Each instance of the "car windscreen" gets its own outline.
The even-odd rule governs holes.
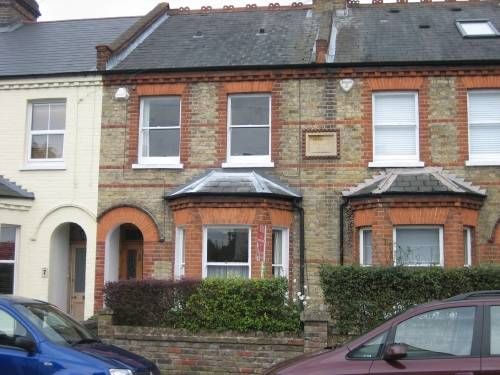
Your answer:
[[[67,346],[82,343],[97,341],[91,333],[84,327],[51,305],[38,303],[31,304],[17,304],[16,307],[20,313],[39,329],[51,342]]]

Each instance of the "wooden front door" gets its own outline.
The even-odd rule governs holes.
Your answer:
[[[120,280],[135,279],[139,280],[143,278],[143,245],[142,241],[132,241],[123,241],[120,251],[120,259],[119,278]]]
[[[86,258],[86,249],[85,245],[71,245],[70,264],[69,263],[70,275],[68,288],[69,292],[69,312],[76,320],[83,321],[84,317],[85,289]]]

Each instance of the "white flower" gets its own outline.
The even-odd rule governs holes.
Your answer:
[[[307,285],[304,285],[304,289],[307,290],[308,289]]]
[[[293,300],[294,303],[297,301],[295,297]]]
[[[302,295],[298,298],[302,301],[303,301],[305,297],[305,296]]]
[[[293,279],[293,283],[296,283],[296,279]]]
[[[308,296],[307,295],[306,300],[310,300],[310,296]]]
[[[301,292],[299,290],[297,293],[297,296],[301,296]]]
[[[307,304],[306,300],[305,302],[304,300],[303,305],[306,306]]]

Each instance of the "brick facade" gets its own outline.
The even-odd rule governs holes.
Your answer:
[[[108,75],[105,84],[104,95],[99,199],[99,211],[104,212],[112,207],[127,204],[139,207],[147,211],[158,225],[162,251],[168,252],[164,259],[172,260],[176,216],[164,200],[162,195],[209,170],[219,168],[226,161],[227,111],[227,94],[232,93],[266,92],[272,95],[272,159],[275,168],[266,168],[265,173],[300,191],[305,215],[305,255],[306,281],[315,306],[321,308],[322,303],[318,277],[320,263],[340,263],[340,221],[345,220],[344,250],[347,262],[359,263],[356,234],[357,226],[349,226],[348,209],[345,218],[340,219],[341,191],[360,183],[378,173],[380,169],[367,167],[372,158],[372,93],[380,91],[413,90],[419,93],[420,159],[428,166],[437,166],[487,190],[488,197],[474,215],[468,215],[468,208],[455,207],[453,203],[446,203],[446,213],[438,224],[445,227],[444,253],[446,266],[459,266],[458,243],[449,251],[452,241],[459,241],[458,226],[465,225],[464,216],[475,229],[473,255],[475,264],[500,261],[500,235],[494,235],[500,215],[500,168],[492,166],[474,167],[464,166],[468,156],[467,89],[475,88],[500,88],[499,69],[485,67],[481,70],[465,67],[436,69],[432,67],[359,69],[331,69],[317,68],[220,72],[187,72],[128,75]],[[182,170],[159,169],[133,169],[132,165],[137,162],[137,143],[139,120],[139,96],[159,93],[181,95],[182,108],[180,161],[184,166]],[[339,158],[304,158],[302,138],[305,129],[335,128],[339,137]],[[292,224],[294,228],[290,250],[293,275],[298,275],[298,226],[296,217]],[[118,87],[129,88],[131,96],[128,102],[117,102],[112,98]],[[347,77],[355,82],[350,91],[344,93],[338,82]],[[390,226],[389,210],[377,225]],[[408,224],[421,213],[409,209]],[[364,213],[354,213],[355,223]],[[425,224],[425,214],[419,222]]]

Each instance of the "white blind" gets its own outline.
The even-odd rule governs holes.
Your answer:
[[[469,114],[470,154],[471,158],[478,157],[480,158],[499,157],[500,153],[500,91],[483,91],[477,92],[471,91],[469,94]]]
[[[401,157],[400,156],[417,159],[417,125],[418,121],[416,107],[416,93],[410,92],[408,93],[382,93],[373,95],[374,105],[374,138],[375,158]]]

